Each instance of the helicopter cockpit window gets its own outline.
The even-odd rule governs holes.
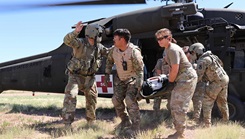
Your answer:
[[[237,50],[235,51],[234,62],[234,69],[238,69],[245,68],[245,50],[243,49],[241,50]]]

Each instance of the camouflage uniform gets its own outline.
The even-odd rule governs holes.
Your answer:
[[[193,117],[196,122],[199,122],[200,117],[202,108],[202,103],[206,88],[206,85],[207,83],[203,81],[199,81],[196,86],[196,87],[193,97],[192,96],[193,106],[194,111],[193,113]]]
[[[194,112],[193,113],[194,122],[195,120],[198,124],[200,118],[202,107],[202,103],[206,88],[207,80],[204,79],[202,80],[197,83],[195,91],[192,98]],[[195,70],[196,70],[197,64],[193,62],[192,65]]]
[[[215,101],[217,100],[217,105],[220,110],[224,121],[228,121],[229,120],[229,116],[227,100],[227,92],[229,80],[229,78],[222,66],[223,64],[219,58],[215,55],[212,54],[211,51],[207,51],[201,55],[197,62],[197,69],[198,79],[199,81],[206,77],[209,82],[209,84],[206,88],[206,92],[204,96],[203,103],[203,111],[204,121],[206,126],[209,127],[211,126],[211,112]]]
[[[181,47],[173,43],[171,43],[171,45],[167,48],[165,48],[166,54],[166,60],[168,64],[168,65],[179,64],[179,70],[176,78],[175,81],[176,84],[171,92],[170,109],[171,107],[171,115],[173,118],[173,122],[176,130],[177,130],[176,134],[183,135],[185,128],[186,115],[188,110],[190,101],[194,93],[197,81],[197,75],[191,64],[188,60],[186,56]],[[171,65],[170,67],[170,73],[171,71]]]
[[[114,78],[114,93],[112,99],[116,112],[117,116],[121,118],[122,122],[127,121],[129,118],[132,122],[132,128],[138,128],[139,130],[140,122],[140,114],[138,102],[136,100],[136,96],[138,92],[138,88],[141,88],[143,81],[143,59],[140,51],[139,50],[138,46],[136,46],[129,42],[128,47],[124,52],[120,51],[117,47],[113,46],[108,55],[105,72],[110,75],[112,68],[115,62],[117,68],[117,72],[118,76]],[[122,63],[122,61],[126,61],[127,65],[127,70],[123,70]],[[126,102],[126,105],[127,109],[125,108],[125,104]],[[124,102],[125,98],[125,103]]]
[[[86,100],[86,118],[88,122],[95,121],[96,117],[95,113],[98,93],[95,82],[95,74],[101,65],[102,56],[106,56],[108,52],[106,47],[99,43],[97,43],[97,47],[95,46],[91,46],[86,38],[77,38],[78,34],[74,31],[67,34],[64,38],[64,43],[68,46],[73,47],[73,55],[72,59],[68,63],[67,68],[67,72],[69,76],[67,86],[66,84],[65,93],[64,102],[63,102],[62,117],[65,124],[71,124],[74,120],[77,99],[76,98],[79,90],[84,93]]]
[[[159,58],[157,62],[154,69],[155,76],[158,76],[156,72],[156,70],[160,70],[161,72],[161,74],[166,74],[166,76],[169,72],[169,67],[164,59],[165,58]],[[153,109],[157,114],[160,109],[160,106],[162,98],[163,97],[158,97],[154,98],[154,100]],[[169,106],[170,98],[170,92],[167,96],[167,108],[170,112],[170,104]]]
[[[197,123],[199,123],[199,120],[201,112],[202,105],[202,101],[205,91],[206,82],[202,81],[199,81],[196,86],[196,88],[193,95],[192,99],[194,111],[193,114],[194,121]],[[189,46],[185,46],[182,48],[186,55],[188,59],[192,64],[192,66],[196,71],[196,69],[197,63],[196,65],[195,60],[192,59],[192,56],[189,51]]]

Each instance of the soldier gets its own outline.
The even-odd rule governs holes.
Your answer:
[[[201,114],[203,99],[206,89],[206,84],[208,83],[204,80],[201,80],[200,82],[199,80],[196,86],[196,88],[192,99],[193,103],[193,110],[194,108],[193,114],[193,118],[197,125],[199,123]]]
[[[78,38],[78,35],[82,29],[83,25],[81,21],[76,24],[75,30],[67,34],[64,38],[64,43],[73,49],[73,55],[72,59],[68,62],[67,66],[68,82],[65,88],[65,95],[63,104],[62,115],[63,121],[66,127],[70,127],[72,122],[74,121],[77,100],[76,98],[79,90],[84,93],[86,100],[86,120],[89,125],[93,123],[96,119],[95,113],[98,93],[97,88],[95,82],[95,74],[99,68],[101,64],[102,56],[107,56],[108,51],[106,47],[105,47],[100,43],[102,39],[102,33],[103,29],[100,25],[96,24],[88,24],[85,30],[85,34],[86,38]]]
[[[109,82],[109,76],[111,72],[112,68],[115,62],[117,71],[117,75],[114,80],[114,93],[112,99],[116,112],[117,116],[121,117],[121,122],[118,127],[122,129],[129,127],[132,132],[140,130],[140,115],[139,106],[137,100],[140,100],[140,93],[143,82],[143,59],[139,47],[131,43],[130,42],[131,35],[128,29],[118,29],[114,31],[114,46],[110,50],[106,63],[105,76],[106,76],[105,85]],[[124,99],[126,100],[124,104]],[[127,108],[125,108],[125,103]]]
[[[169,67],[165,59],[165,55],[163,52],[163,57],[159,59],[158,60],[155,66],[154,71],[154,76],[159,76],[161,74],[165,74],[166,76],[169,72]],[[153,108],[155,117],[159,115],[160,106],[162,98],[163,97],[155,97],[154,99]],[[166,105],[168,110],[170,111],[170,106],[169,104],[170,100],[170,96],[169,94],[171,93],[167,94],[167,105]]]
[[[202,102],[205,91],[206,82],[203,80],[202,80],[197,83],[196,88],[194,94],[192,98],[193,106],[194,111],[193,114],[194,121],[197,123],[199,123],[200,116],[201,114]],[[193,61],[192,56],[189,51],[189,46],[185,46],[184,45],[183,50],[185,53],[188,59],[192,64],[193,67],[196,71],[197,64],[195,62],[196,60],[194,59]]]
[[[165,48],[166,60],[168,64],[170,67],[170,71],[168,81],[169,79],[168,87],[167,85],[166,90],[172,90],[171,93],[170,106],[171,110],[171,114],[176,131],[174,134],[168,136],[168,138],[184,138],[184,132],[186,125],[186,116],[188,109],[189,104],[194,92],[196,85],[197,79],[197,75],[191,64],[188,60],[184,52],[181,47],[174,43],[172,43],[172,34],[170,30],[166,28],[165,28],[158,30],[155,34],[155,36],[160,46]]]
[[[217,100],[217,104],[219,109],[222,113],[223,121],[227,121],[229,120],[229,116],[227,100],[227,92],[229,80],[229,78],[227,74],[224,70],[222,61],[215,55],[210,51],[205,52],[205,50],[204,46],[200,43],[195,43],[190,46],[189,50],[192,55],[196,57],[197,61],[197,67],[198,81],[203,80],[201,79],[206,78],[208,80],[209,84],[206,88],[206,92],[203,99],[203,110],[204,122],[206,127],[211,127],[211,112],[215,101]]]

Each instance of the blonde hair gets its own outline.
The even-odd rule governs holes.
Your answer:
[[[155,33],[155,37],[159,36],[157,35],[163,35],[161,34],[166,33],[169,37],[170,35],[171,42],[173,43],[177,43],[177,42],[172,36],[172,32],[167,28],[163,28],[159,30]]]
[[[165,33],[172,37],[172,34],[170,30],[166,28],[163,28],[159,30],[155,33],[156,38],[158,35],[164,34],[162,33]]]

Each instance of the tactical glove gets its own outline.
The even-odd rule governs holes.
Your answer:
[[[104,84],[107,88],[109,81],[110,83],[110,75],[106,73],[105,76],[104,80]]]
[[[175,85],[175,82],[168,82],[168,84],[165,89],[166,92],[170,92],[174,89]]]
[[[157,97],[161,96],[165,96],[170,93],[171,93],[171,92],[174,88],[176,83],[174,82],[168,82],[168,84],[166,85],[167,86],[162,89],[158,91],[157,92],[154,96]]]

